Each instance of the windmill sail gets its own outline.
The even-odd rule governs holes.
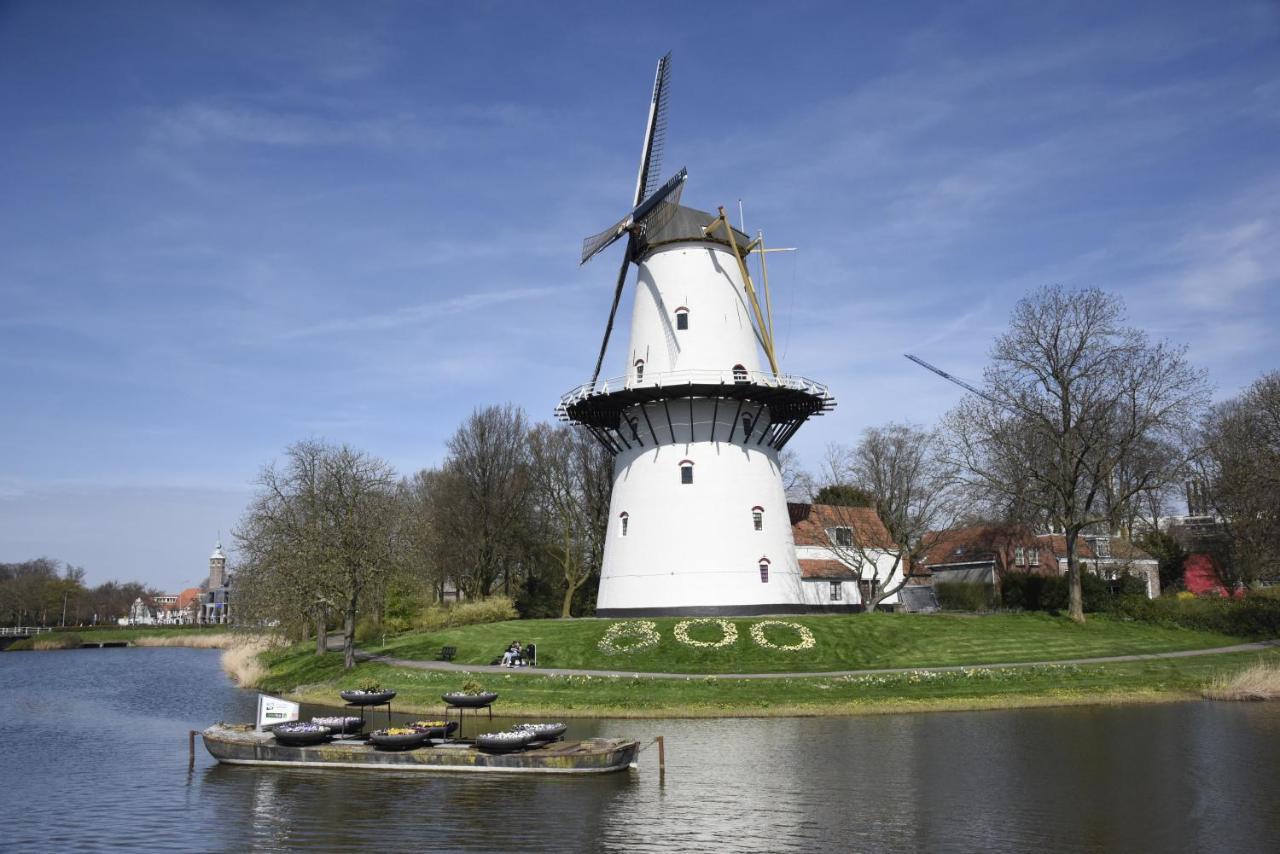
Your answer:
[[[669,52],[659,60],[655,75],[655,80],[637,180],[637,186],[633,205],[637,206],[655,191],[661,176],[662,159],[667,123],[667,107],[671,76],[671,53]]]
[[[650,200],[654,204],[647,212],[650,217],[665,220],[675,211],[686,174],[684,169],[664,187],[654,192],[661,174],[661,163],[667,125],[667,112],[671,75],[671,53],[669,52],[658,61],[638,173],[632,213],[611,228],[584,241],[582,259],[580,263],[584,263],[600,251],[618,239],[637,222],[645,225],[644,217],[636,215]],[[627,269],[634,251],[635,238],[634,233],[628,238],[628,246],[621,263],[611,307],[596,365],[591,380],[593,387],[599,376],[626,280]]]
[[[682,170],[615,224],[597,234],[584,239],[580,264],[584,264],[596,254],[636,227],[645,228],[656,218],[664,222],[673,214],[678,204],[683,185],[687,177],[687,170]]]

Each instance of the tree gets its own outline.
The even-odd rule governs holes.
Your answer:
[[[559,565],[565,586],[560,613],[562,618],[570,617],[574,594],[600,569],[613,480],[613,461],[611,455],[585,431],[566,426],[539,425],[529,432],[531,484],[545,534],[544,545]]]
[[[1213,408],[1204,419],[1200,434],[1201,452],[1197,460],[1199,475],[1207,487],[1206,495],[1226,532],[1222,569],[1228,584],[1247,583],[1255,578],[1275,575],[1280,556],[1280,370],[1264,375],[1238,396]]]
[[[908,425],[893,423],[866,430],[857,445],[850,449],[835,445],[828,450],[826,473],[830,482],[816,493],[814,502],[835,505],[830,512],[838,524],[828,534],[831,551],[845,564],[854,569],[859,581],[869,582],[872,598],[866,607],[869,612],[905,585],[914,566],[955,518],[955,473],[940,453],[940,440],[935,432]],[[888,543],[882,542],[859,521],[860,508],[872,508],[888,535]]]
[[[284,467],[268,465],[258,478],[259,491],[235,535],[243,556],[237,579],[237,594],[245,597],[240,609],[259,619],[295,620],[298,614],[317,620],[317,652],[323,651],[324,619],[333,612],[343,616],[344,667],[353,668],[356,619],[362,603],[377,591],[401,558],[399,524],[402,518],[396,502],[396,474],[386,462],[346,446],[332,446],[316,441],[304,441],[288,447]]]
[[[1189,453],[1187,431],[1208,397],[1204,373],[1188,365],[1184,347],[1150,342],[1142,331],[1124,325],[1124,302],[1095,288],[1071,292],[1053,285],[1039,290],[1016,304],[1008,329],[995,343],[981,393],[968,395],[947,419],[953,459],[966,474],[970,489],[992,501],[1007,501],[1024,515],[1037,516],[1065,535],[1068,555],[1069,615],[1079,623],[1084,620],[1077,540],[1085,528],[1107,524],[1133,501],[1182,478]]]
[[[450,566],[456,568],[458,586],[469,596],[482,598],[491,594],[500,579],[505,593],[510,595],[512,578],[527,555],[530,483],[526,435],[528,422],[522,410],[509,404],[476,410],[448,441],[449,456],[442,470],[441,494],[448,497],[439,504],[439,521],[449,533],[440,546],[446,550]]]
[[[812,498],[815,503],[833,506],[870,508],[875,506],[875,497],[869,492],[853,484],[836,482],[822,486]],[[829,455],[833,454],[841,460],[829,459],[828,466],[832,476],[838,476],[837,471],[845,468],[845,460],[851,452],[837,447],[829,450]]]

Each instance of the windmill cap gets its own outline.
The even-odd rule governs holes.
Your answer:
[[[651,251],[665,244],[694,241],[714,243],[728,247],[729,243],[725,237],[723,228],[717,227],[714,233],[709,235],[704,232],[705,228],[717,219],[717,215],[685,206],[676,206],[674,214],[658,225],[648,228],[638,242],[637,257],[641,257]],[[744,233],[733,227],[732,231],[740,253],[746,256],[751,239]]]

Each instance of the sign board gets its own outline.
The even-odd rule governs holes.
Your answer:
[[[259,693],[257,703],[257,730],[261,731],[266,727],[286,722],[298,720],[300,707],[298,703]]]

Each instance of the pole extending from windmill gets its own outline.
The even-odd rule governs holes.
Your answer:
[[[1003,408],[1008,408],[989,395],[974,386],[935,366],[912,354],[904,354],[905,357],[941,377]]]
[[[723,207],[718,207],[718,217],[705,227],[704,234],[711,236],[718,228],[723,227],[727,241],[733,253],[740,271],[754,317],[756,336],[770,364],[771,369],[776,377],[780,372],[773,344],[771,311],[767,320],[762,309],[751,278],[734,234],[734,230],[728,220]]]

